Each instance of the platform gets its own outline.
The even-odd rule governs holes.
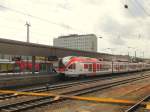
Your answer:
[[[57,74],[52,73],[50,74],[33,74],[35,75],[29,74],[12,74],[0,75],[0,86],[1,90],[3,88],[11,88],[16,87],[27,86],[41,84],[51,83],[58,80],[57,75]]]

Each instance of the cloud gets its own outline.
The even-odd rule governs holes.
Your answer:
[[[24,25],[27,20],[31,23],[31,38],[32,42],[37,42],[47,44],[52,43],[54,37],[61,35],[66,35],[72,33],[84,34],[89,33],[95,33],[96,35],[100,35],[105,38],[101,39],[100,47],[102,48],[107,47],[129,46],[134,45],[132,46],[144,45],[143,43],[142,42],[149,39],[149,34],[150,35],[149,31],[150,27],[149,17],[145,13],[135,1],[136,0],[128,0],[126,4],[128,3],[129,9],[125,9],[124,6],[125,3],[120,0],[112,0],[114,1],[108,0],[14,0],[12,1],[8,0],[3,1],[5,2],[0,1],[0,10],[1,12],[0,25],[4,27],[0,32],[3,37],[9,37],[18,40],[26,40],[26,28]],[[149,12],[149,8],[148,1],[144,0],[138,0],[143,7]],[[20,14],[5,8],[3,5],[11,9],[15,9],[26,14]],[[138,37],[139,33],[141,35],[140,42]],[[16,29],[14,28],[21,28],[21,31]],[[142,49],[146,47],[138,46]],[[6,27],[13,27],[8,29]],[[6,9],[8,11],[2,11]],[[149,45],[146,43],[145,45]],[[120,52],[118,49],[118,53]]]
[[[116,46],[122,46],[126,45],[126,41],[123,39],[125,38],[123,38],[119,36],[117,37],[110,38],[110,42]]]
[[[0,11],[6,11],[8,9],[6,8],[2,5],[0,5]]]
[[[58,3],[57,6],[58,7],[65,10],[71,10],[72,7],[68,0],[67,0],[62,3]]]
[[[110,16],[109,17],[108,15],[102,23],[100,21],[99,26],[100,26],[99,29],[100,29],[104,32],[112,35],[120,35],[125,37],[129,37],[127,36],[131,34],[134,32],[134,25],[128,23],[124,24],[121,23],[121,22]]]
[[[125,9],[129,12],[128,17],[135,18],[147,17],[146,16],[144,9],[143,11],[143,6],[140,4],[144,4],[141,2],[141,3],[137,0],[130,0],[127,2],[128,8],[129,9]]]

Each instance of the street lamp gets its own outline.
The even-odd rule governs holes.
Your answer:
[[[97,38],[102,39],[104,37],[99,36],[101,37],[97,37]]]
[[[114,58],[114,51],[113,53],[114,49],[115,48],[105,48],[111,51],[110,55],[111,53],[111,59],[113,62]]]
[[[97,37],[100,38],[104,38],[102,37]]]
[[[111,52],[113,56],[113,54],[114,48],[106,48],[109,49]]]
[[[133,48],[128,46],[127,49],[128,47],[128,62],[131,61],[130,54],[130,50],[129,49]]]
[[[143,52],[143,60],[144,58],[144,50]]]
[[[138,59],[137,56],[137,51],[139,55],[138,57],[140,58],[141,56],[142,58],[141,53],[143,56],[144,59],[144,52],[140,52],[142,51],[138,48],[134,47],[129,47],[127,48],[132,48],[134,51],[134,58],[135,60]]]
[[[114,62],[114,57],[113,52],[113,48],[106,48],[108,49],[112,52],[111,56],[112,68],[112,73],[114,70],[113,66]]]
[[[129,49],[131,49],[135,50],[134,56],[136,59],[136,50],[138,50],[134,47],[132,47],[128,46]],[[129,55],[129,50],[128,53]]]

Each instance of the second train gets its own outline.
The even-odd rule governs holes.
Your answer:
[[[150,69],[150,64],[145,63],[141,62],[136,63],[130,62],[131,63],[127,62],[107,61],[102,61],[95,58],[83,57],[72,56],[68,56],[59,60],[59,62],[57,72],[62,76],[72,77],[87,76],[92,76],[108,74],[115,73],[121,73],[132,72],[146,70]]]

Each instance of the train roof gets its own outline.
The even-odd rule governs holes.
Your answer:
[[[84,62],[98,62],[99,60],[95,58],[85,57],[79,56],[81,57],[73,56],[68,56],[63,58],[63,63],[66,64],[71,60],[73,61]]]

